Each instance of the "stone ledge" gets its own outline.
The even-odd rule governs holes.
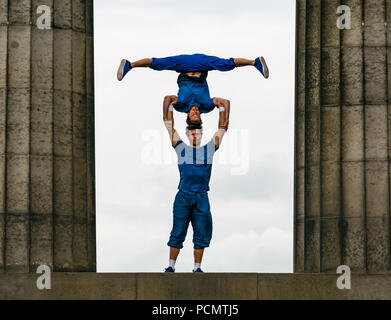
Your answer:
[[[51,282],[52,290],[37,290],[36,281],[39,275],[32,273],[2,273],[0,277],[0,300],[37,300],[41,299],[52,300],[259,300],[277,300],[281,299],[300,300],[304,299],[309,300],[380,299],[391,300],[391,274],[370,275],[358,274],[352,274],[351,282],[352,286],[351,290],[339,290],[336,286],[337,274],[268,274],[246,273],[206,273],[202,274],[182,273],[169,274],[159,273],[53,273]]]

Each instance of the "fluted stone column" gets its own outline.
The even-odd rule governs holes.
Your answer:
[[[295,143],[295,250],[294,272],[336,272],[338,265],[349,265],[352,272],[373,273],[390,271],[390,171],[391,107],[389,102],[391,69],[391,0],[297,0]],[[352,28],[343,30],[337,29],[337,9],[338,5],[348,5],[351,10]]]
[[[93,0],[0,0],[0,272],[35,272],[38,265],[47,264],[55,271],[96,271],[94,136],[94,80],[93,57]],[[51,7],[52,29],[43,31],[37,27],[37,8],[40,4]]]

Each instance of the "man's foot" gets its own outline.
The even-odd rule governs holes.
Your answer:
[[[202,268],[198,268],[195,270],[193,270],[194,273],[199,272],[203,273],[204,272],[200,269]]]
[[[269,70],[265,60],[262,56],[255,59],[255,66],[262,74],[266,79],[269,77]]]
[[[131,71],[131,65],[129,61],[125,59],[124,58],[121,62],[117,72],[117,78],[120,82],[122,80],[129,71],[130,69]]]
[[[165,269],[165,272],[175,272],[175,270],[171,267],[169,267]]]

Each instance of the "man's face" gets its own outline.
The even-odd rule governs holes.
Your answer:
[[[190,120],[192,121],[196,121],[200,120],[200,112],[197,106],[192,106],[190,110],[189,111],[188,115]]]
[[[189,130],[189,140],[190,144],[191,144],[195,147],[201,145],[202,133],[200,129],[192,129],[194,130]]]

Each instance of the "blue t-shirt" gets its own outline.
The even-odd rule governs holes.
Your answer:
[[[211,175],[213,157],[218,148],[215,144],[213,138],[210,142],[203,146],[198,148],[193,148],[184,143],[181,139],[177,143],[174,147],[178,157],[178,166],[180,173],[180,181],[178,189],[182,191],[197,192],[205,192],[209,191],[209,183]]]

